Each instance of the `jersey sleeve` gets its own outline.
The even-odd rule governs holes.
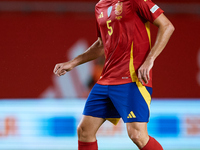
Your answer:
[[[100,29],[97,21],[96,22],[96,35],[97,37],[101,37]]]
[[[164,12],[163,10],[159,8],[159,6],[155,4],[150,0],[130,0],[133,10],[139,13],[141,17],[148,21],[150,21],[151,23],[155,22],[153,21]]]

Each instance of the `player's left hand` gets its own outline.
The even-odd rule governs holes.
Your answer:
[[[149,74],[151,69],[152,69],[154,62],[155,61],[151,58],[147,58],[145,61],[138,70],[138,77],[139,81],[143,84],[146,83],[144,84],[148,84],[148,82],[150,79],[150,75]]]

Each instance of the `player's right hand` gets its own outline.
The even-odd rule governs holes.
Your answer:
[[[145,61],[138,70],[138,78],[140,82],[144,85],[145,84],[143,83],[148,84],[148,82],[150,79],[150,71],[152,68],[154,63],[154,59],[150,58],[147,58]]]
[[[60,63],[55,65],[54,70],[55,71],[53,71],[55,75],[60,76],[64,75],[69,71],[73,69],[73,67],[72,67],[70,62],[66,62],[64,63]]]

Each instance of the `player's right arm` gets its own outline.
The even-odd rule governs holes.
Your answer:
[[[55,65],[54,72],[57,76],[61,76],[65,74],[67,74],[65,73],[71,70],[75,67],[84,63],[88,62],[97,58],[103,55],[104,53],[104,48],[103,43],[101,38],[100,37],[96,40],[98,41],[95,41],[91,47],[90,47],[83,53],[71,60],[67,62],[61,63]]]

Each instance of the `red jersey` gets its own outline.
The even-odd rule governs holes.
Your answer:
[[[139,68],[145,60],[150,50],[151,45],[150,32],[150,26],[149,22],[153,23],[153,22],[163,11],[156,5],[150,0],[100,0],[96,5],[95,10],[95,14],[97,22],[97,31],[98,37],[101,37],[103,42],[105,53],[105,64],[100,78],[97,83],[104,85],[113,85],[129,83],[138,81],[137,74]],[[144,86],[152,86],[152,71],[150,71],[150,81]]]

